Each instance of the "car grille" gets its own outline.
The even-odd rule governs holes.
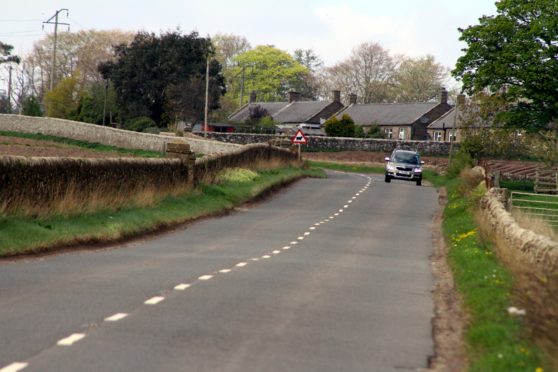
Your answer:
[[[397,166],[396,168],[397,170],[406,171],[412,171],[413,169],[413,167]]]

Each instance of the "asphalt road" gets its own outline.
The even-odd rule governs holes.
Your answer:
[[[329,179],[305,179],[266,201],[224,217],[205,220],[159,237],[110,249],[63,254],[12,262],[0,262],[0,371],[296,371],[409,371],[425,368],[433,349],[430,320],[433,316],[432,279],[429,260],[432,249],[431,226],[437,198],[436,189],[399,181],[386,184],[378,177],[372,181],[364,176],[331,172]]]

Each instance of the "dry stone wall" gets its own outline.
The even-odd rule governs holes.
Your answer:
[[[451,146],[450,142],[416,141],[407,140],[401,141],[396,140],[348,138],[334,137],[308,136],[308,144],[305,149],[312,151],[359,151],[382,152],[388,153],[397,148],[416,150],[425,155],[448,155]],[[207,137],[223,142],[240,144],[259,143],[265,143],[278,137],[277,135],[261,134],[227,133],[222,133],[210,132]],[[458,144],[454,143],[454,148],[458,149]]]
[[[166,142],[181,142],[188,143],[193,152],[207,154],[235,150],[239,145],[208,140],[182,137],[166,136],[122,130],[109,127],[62,119],[41,117],[33,117],[18,115],[0,114],[0,130],[27,133],[38,133],[57,136],[120,147],[164,152]]]
[[[558,243],[545,236],[537,234],[531,230],[527,230],[519,226],[515,220],[505,208],[505,203],[504,190],[494,188],[489,190],[485,196],[481,199],[480,205],[483,216],[490,226],[491,230],[496,234],[498,238],[506,242],[507,249],[515,250],[529,263],[543,270],[549,274],[558,272]]]

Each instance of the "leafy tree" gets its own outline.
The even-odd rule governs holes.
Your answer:
[[[74,119],[79,121],[96,124],[103,124],[103,109],[105,109],[105,123],[109,123],[111,118],[115,118],[118,114],[118,108],[116,104],[116,94],[112,84],[108,84],[104,82],[99,82],[91,85],[88,89],[81,92],[78,102]],[[106,98],[106,109],[105,106],[105,96]]]
[[[17,56],[11,55],[11,51],[13,50],[13,46],[0,42],[0,63],[13,62],[20,63],[20,58]]]
[[[62,79],[54,88],[45,95],[45,102],[47,110],[46,114],[50,117],[70,119],[74,119],[76,111],[78,107],[78,99],[80,92],[79,78],[76,74],[72,76]]]
[[[326,121],[324,125],[324,130],[328,136],[339,137],[355,137],[355,125],[353,119],[347,114],[343,114],[341,120],[334,116]]]
[[[249,107],[249,114],[247,119],[246,120],[246,124],[259,124],[263,119],[268,117],[271,118],[271,117],[267,110],[261,106],[259,105],[256,105]]]
[[[497,16],[484,16],[479,19],[479,24],[461,30],[460,40],[467,43],[464,55],[458,59],[453,75],[462,81],[464,89],[470,94],[486,90],[491,93],[500,93],[505,99],[509,107],[508,111],[500,115],[508,126],[534,131],[545,129],[549,124],[558,120],[558,39],[558,29],[556,21],[558,12],[558,2],[554,0],[502,0],[496,3]]]
[[[179,91],[195,86],[197,92],[205,83],[206,59],[214,52],[209,39],[199,37],[195,31],[185,36],[176,31],[158,35],[142,32],[137,34],[130,45],[120,45],[115,48],[116,60],[99,65],[104,78],[110,78],[115,87],[122,116],[129,117],[148,116],[161,126],[166,126],[173,120],[180,119],[181,114],[186,115],[188,111],[203,112],[204,95],[197,93],[187,102]],[[211,64],[210,75],[210,84],[215,85],[219,93],[217,96],[213,95],[211,107],[218,107],[218,99],[225,91],[224,78],[221,73],[221,65],[216,61]]]
[[[409,58],[405,58],[399,67],[396,76],[394,89],[395,93],[395,100],[398,102],[426,102],[430,100],[438,98],[440,88],[448,77],[448,70],[443,66],[435,61],[433,55],[428,55],[417,59]]]
[[[308,69],[311,73],[315,73],[318,69],[322,67],[324,63],[320,57],[315,53],[313,49],[305,49],[307,50],[299,49],[294,50],[294,59],[299,63]]]
[[[22,113],[23,115],[32,116],[37,116],[39,117],[43,115],[43,113],[41,107],[40,102],[37,97],[36,97],[32,95],[27,97],[23,100]]]
[[[245,85],[245,92],[256,90],[263,101],[281,101],[285,99],[287,92],[291,90],[295,87],[308,71],[306,67],[303,66],[287,53],[271,46],[259,46],[253,49],[239,55],[234,59],[237,65],[233,70],[233,74],[237,76],[241,76],[244,67]]]
[[[150,118],[149,117],[141,116],[142,117],[138,117],[127,120],[124,125],[124,129],[140,132],[145,132],[150,128],[152,128],[157,127],[156,123]]]
[[[354,137],[357,138],[365,138],[367,137],[365,132],[362,126],[356,125],[355,126],[354,133]]]
[[[367,135],[368,138],[375,138],[379,139],[381,138],[385,138],[385,133],[383,132],[378,124],[372,124],[369,129]]]
[[[223,67],[224,71],[231,68],[235,65],[235,58],[239,55],[251,49],[251,46],[246,37],[232,34],[224,34],[218,33],[211,38],[211,40],[215,49],[216,58]]]
[[[303,98],[315,100],[319,97],[319,88],[320,81],[317,75],[318,70],[323,66],[323,62],[319,56],[311,49],[296,49],[293,55],[295,60],[303,66],[307,68],[307,73],[301,75],[299,79],[295,82],[294,90],[300,93]]]

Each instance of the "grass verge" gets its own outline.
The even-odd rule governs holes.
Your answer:
[[[508,314],[508,309],[512,304],[513,276],[495,255],[492,244],[481,240],[477,226],[471,212],[472,202],[460,192],[463,187],[459,179],[455,179],[447,183],[448,201],[444,212],[443,229],[446,241],[449,246],[448,260],[452,269],[457,287],[463,298],[464,306],[469,316],[466,337],[471,371],[543,371],[541,351],[528,340],[522,318]]]
[[[323,171],[313,169],[291,168],[281,168],[277,169],[257,171],[257,178],[235,181],[226,180],[219,184],[203,185],[181,196],[168,197],[151,207],[142,208],[131,206],[115,210],[104,210],[93,213],[71,216],[54,216],[43,219],[29,219],[11,216],[0,216],[0,257],[39,252],[55,248],[80,244],[109,243],[170,227],[205,216],[218,214],[257,197],[268,191],[305,176],[323,177]]]
[[[38,133],[23,133],[7,131],[0,131],[0,136],[23,138],[27,139],[49,141],[88,149],[103,152],[110,152],[122,154],[128,154],[142,157],[155,158],[159,158],[164,157],[164,153],[154,151],[131,149],[123,148],[101,144],[99,143],[82,141],[68,138],[42,134]]]
[[[307,161],[307,164],[313,167],[346,172],[365,173],[383,174],[385,172],[385,168],[382,166],[371,166],[351,165],[335,163],[325,162],[311,161]],[[428,169],[423,169],[423,178],[428,181],[432,183],[436,187],[440,187],[444,185],[445,181],[445,177],[432,170]]]

